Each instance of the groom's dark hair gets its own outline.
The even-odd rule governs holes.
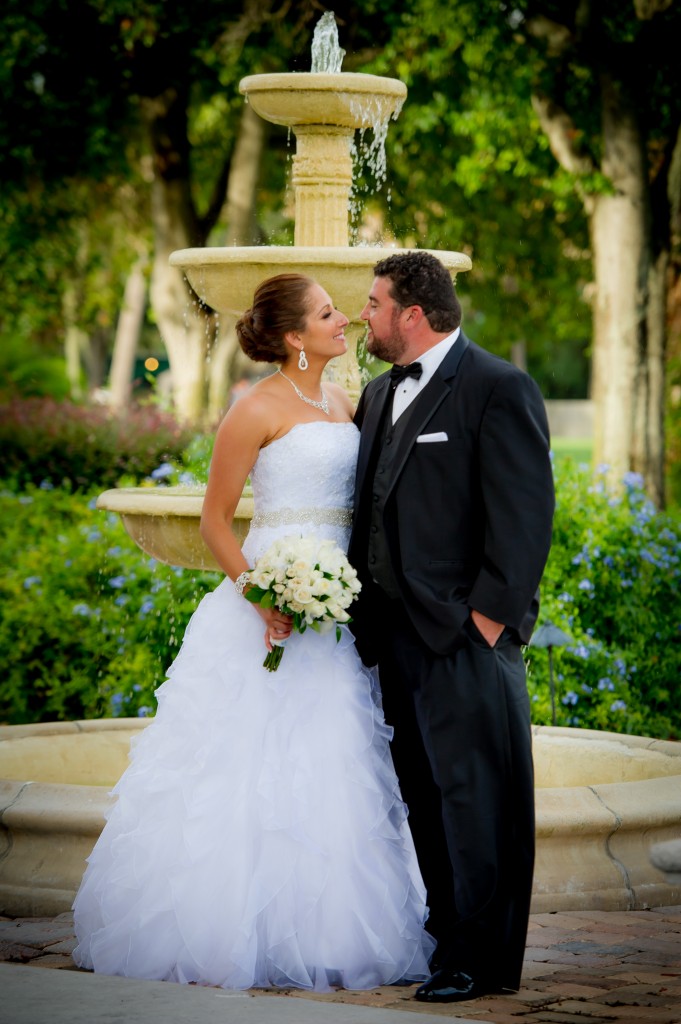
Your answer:
[[[422,308],[431,328],[437,332],[450,332],[460,325],[462,316],[461,306],[456,294],[450,274],[437,258],[425,251],[395,253],[377,263],[374,268],[374,276],[390,278],[390,295],[401,308],[416,304]]]

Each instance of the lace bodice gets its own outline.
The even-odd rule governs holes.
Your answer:
[[[359,439],[359,432],[353,423],[316,422],[296,424],[288,433],[261,449],[251,473],[255,512],[251,529],[244,545],[245,556],[250,559],[260,555],[277,536],[313,533],[332,538],[345,550],[348,541]]]

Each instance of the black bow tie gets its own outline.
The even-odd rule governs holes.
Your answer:
[[[397,365],[393,365],[389,373],[392,388],[395,389],[401,381],[408,377],[412,377],[417,380],[422,376],[422,365],[418,362],[413,362],[405,366]]]

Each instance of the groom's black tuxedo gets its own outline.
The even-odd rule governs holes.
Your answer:
[[[371,382],[362,393],[355,420],[361,429],[354,525],[348,554],[364,585],[353,616],[359,651],[368,663],[378,662],[387,720],[395,729],[393,753],[429,897],[430,929],[439,941],[438,958],[478,976],[493,967],[492,983],[518,988],[529,908],[533,859],[533,792],[529,709],[520,643],[528,643],[538,610],[537,590],[550,546],[553,505],[553,490],[547,421],[542,396],[531,378],[507,362],[485,352],[461,333],[434,375],[398,419],[394,436],[390,429],[390,387],[388,373]],[[379,567],[370,564],[371,534],[381,527],[396,589],[389,595],[375,583]],[[471,608],[506,626],[500,641],[491,649],[470,619]]]
[[[413,623],[429,647],[444,655],[458,646],[460,631],[472,608],[515,629],[523,642],[528,643],[538,610],[536,592],[550,546],[553,505],[552,477],[548,451],[548,429],[542,396],[533,380],[510,364],[487,353],[461,334],[429,383],[402,415],[409,418],[401,437],[385,509],[384,526],[402,597]],[[361,397],[355,419],[362,432],[356,479],[355,523],[349,556],[366,582],[372,578],[365,563],[366,523],[373,480],[366,474],[390,389],[388,373],[369,383]]]

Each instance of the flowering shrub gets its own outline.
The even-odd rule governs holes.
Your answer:
[[[596,728],[674,738],[681,738],[681,517],[658,512],[645,495],[640,477],[628,473],[619,494],[605,488],[604,474],[565,462],[556,471],[557,504],[553,544],[542,584],[542,603],[539,624],[549,622],[563,630],[571,642],[551,650],[557,695],[557,724]],[[531,645],[526,652],[534,722],[551,725],[548,651]]]
[[[3,493],[0,502],[0,721],[13,723],[111,715],[153,714],[155,692],[176,652],[189,619],[201,596],[217,584],[221,574],[177,569],[154,562],[135,547],[116,516],[94,510],[93,497],[31,487],[23,494]],[[628,476],[621,494],[606,491],[602,476],[566,462],[556,468],[557,505],[553,545],[542,586],[541,623],[554,623],[570,638],[566,646],[552,649],[558,724],[681,738],[681,519],[655,511],[644,495],[639,478]],[[551,724],[548,651],[531,645],[526,651],[534,722]],[[187,466],[203,477],[209,448],[202,443],[155,479],[176,481]]]
[[[6,492],[0,495],[0,557],[4,570],[0,580],[0,722],[14,723],[154,713],[154,690],[164,680],[167,667],[176,654],[190,616],[204,593],[214,588],[221,577],[219,573],[189,571],[160,564],[142,553],[128,537],[118,516],[94,510],[94,497],[30,488],[22,495]]]
[[[0,448],[3,454],[2,476],[18,488],[31,484],[48,486],[64,486],[74,490],[87,490],[94,486],[103,488],[115,486],[123,476],[138,478],[147,476],[166,458],[180,458],[191,438],[191,433],[152,405],[129,410],[122,417],[114,416],[104,408],[79,406],[46,398],[13,399],[0,409]]]

